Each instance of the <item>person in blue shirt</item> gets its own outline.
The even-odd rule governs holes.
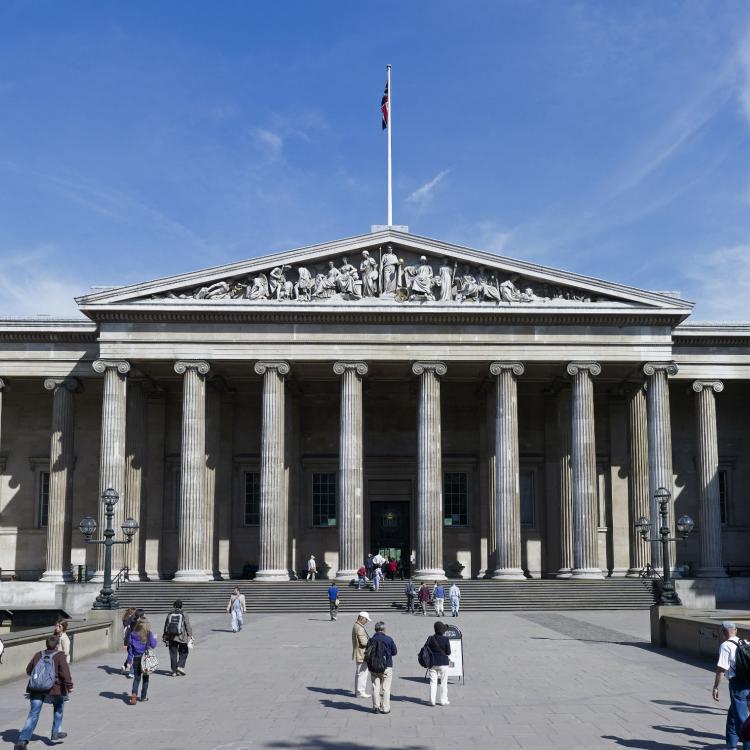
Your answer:
[[[390,714],[390,696],[393,673],[393,657],[398,653],[396,645],[392,638],[385,633],[385,623],[380,621],[375,624],[375,633],[369,641],[381,641],[385,647],[386,657],[385,672],[376,674],[370,668],[370,674],[372,685],[372,691],[373,709],[375,713]],[[368,669],[371,667],[368,662]]]
[[[330,618],[334,622],[337,618],[339,602],[338,597],[339,591],[334,581],[332,582],[328,589],[328,593]]]
[[[437,617],[442,617],[444,613],[444,607],[445,591],[442,583],[436,581],[432,591],[432,598],[434,603],[435,613]]]

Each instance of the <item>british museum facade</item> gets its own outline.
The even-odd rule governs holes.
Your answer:
[[[663,486],[671,493],[670,518],[690,514],[696,531],[675,550],[683,576],[718,578],[750,570],[750,325],[689,322],[693,304],[669,293],[642,290],[384,228],[365,235],[153,281],[96,291],[77,299],[81,318],[0,319],[0,569],[21,580],[66,581],[83,565],[96,578],[103,565],[77,528],[85,515],[104,523],[100,495],[110,487],[118,493],[115,529],[129,516],[141,525],[132,545],[115,549],[114,570],[128,569],[130,578],[199,581],[254,573],[259,580],[285,580],[301,570],[312,553],[329,576],[351,578],[369,551],[393,555],[418,578],[620,577],[660,564],[659,548],[643,541],[633,525],[642,516],[655,520],[654,493]]]

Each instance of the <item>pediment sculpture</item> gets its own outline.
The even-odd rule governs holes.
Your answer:
[[[390,243],[376,250],[363,250],[357,267],[347,256],[317,264],[275,266],[267,270],[192,288],[154,295],[153,299],[242,300],[251,302],[286,301],[323,302],[328,300],[351,301],[371,301],[465,303],[504,305],[540,304],[552,301],[594,302],[607,300],[575,289],[525,279],[515,274],[504,274],[497,270],[446,258],[438,262],[423,255],[406,252],[399,255]]]

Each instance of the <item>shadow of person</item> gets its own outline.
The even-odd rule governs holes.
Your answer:
[[[372,706],[367,706],[362,704],[349,701],[336,701],[328,699],[323,699],[319,701],[323,707],[339,710],[350,710],[354,711],[372,713]]]
[[[720,741],[724,739],[723,735],[715,733],[699,731],[688,727],[660,725],[652,725],[652,728],[658,731],[679,734],[683,734],[690,737],[710,739]]]
[[[321,693],[330,695],[334,695],[347,696],[352,697],[352,691],[340,688],[328,688],[313,686],[306,686],[306,689],[312,692]]]
[[[674,711],[684,713],[690,713],[716,715],[724,716],[727,710],[722,710],[711,706],[692,704],[680,701],[658,699],[654,699],[650,702],[669,707]]]
[[[641,739],[628,739],[610,735],[602,735],[602,739],[614,741],[618,746],[640,750],[698,750],[694,745],[677,744],[671,743],[668,744],[653,740]]]
[[[103,691],[99,693],[100,698],[101,697],[112,700],[119,700],[123,702],[128,703],[130,698],[130,694],[125,692],[120,693],[109,691]]]
[[[114,667],[110,665],[100,665],[96,668],[104,671],[110,675],[122,675],[122,671],[121,667]]]

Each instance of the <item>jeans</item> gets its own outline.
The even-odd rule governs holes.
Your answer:
[[[413,613],[414,611],[414,595],[407,595],[407,601],[406,612],[410,612]]]
[[[747,703],[750,698],[750,686],[740,684],[735,680],[730,680],[729,685],[730,705],[727,713],[726,728],[726,741],[729,748],[740,747],[739,733],[744,722],[748,717],[749,712]],[[750,750],[750,740],[744,740],[740,746],[745,750]]]
[[[434,666],[428,670],[428,675],[430,683],[429,692],[429,703],[434,706],[436,702],[438,683],[440,688],[439,693],[439,703],[442,705],[448,705],[448,666]]]
[[[338,606],[335,600],[329,600],[330,620],[336,620],[337,615],[338,611]]]
[[[185,666],[189,651],[187,644],[181,643],[174,641],[170,641],[168,645],[170,658],[171,672],[176,672],[178,668],[184,668]]]
[[[141,699],[145,699],[147,696],[149,681],[149,675],[142,672],[141,661],[142,663],[142,657],[136,655],[133,659],[133,670],[134,676],[131,691],[131,693],[137,695],[142,678],[143,682],[141,693]]]
[[[427,601],[421,600],[420,601],[420,605],[423,617],[424,616],[426,616],[427,606]]]
[[[42,707],[45,701],[44,697],[37,694],[30,698],[30,709],[25,724],[18,737],[18,742],[26,742],[30,741],[39,719]],[[52,735],[60,732],[62,724],[64,707],[64,696],[56,696],[49,699],[53,707],[53,714]]]
[[[241,608],[236,607],[231,610],[231,628],[233,632],[237,632],[241,630],[243,626],[243,613]]]
[[[366,577],[362,576],[359,576],[358,579],[357,588],[360,589],[364,586],[366,586],[367,581]]]
[[[436,616],[441,617],[444,613],[444,598],[434,598],[434,605]]]
[[[458,616],[460,607],[460,599],[451,599],[451,605],[452,615],[454,616]]]
[[[373,708],[381,710],[386,713],[390,712],[390,697],[393,669],[387,667],[383,675],[370,673],[372,685],[372,694]]]

